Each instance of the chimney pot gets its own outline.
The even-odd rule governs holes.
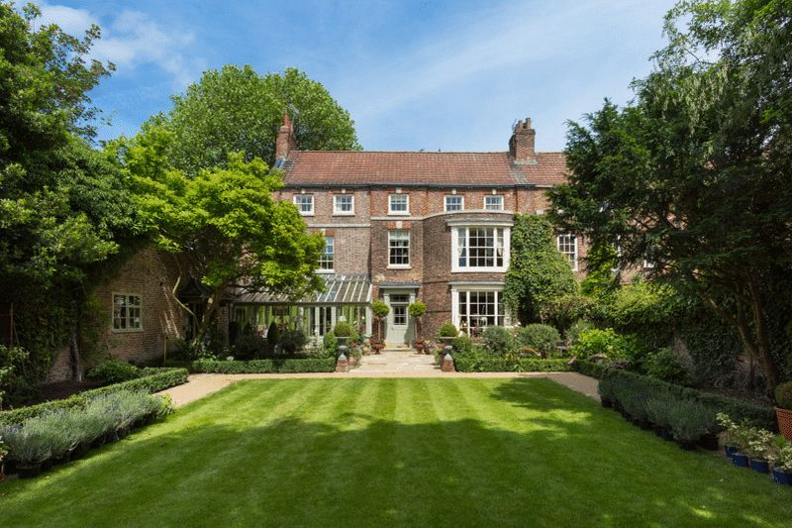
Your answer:
[[[515,162],[533,162],[536,160],[535,145],[535,130],[532,128],[531,119],[527,117],[523,120],[519,120],[515,126],[509,142],[509,147],[510,155]]]

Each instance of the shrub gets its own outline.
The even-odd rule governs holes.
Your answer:
[[[387,304],[379,300],[375,300],[377,301],[372,302],[372,312],[374,316],[381,319],[387,316],[389,312],[389,308]]]
[[[452,343],[453,351],[457,354],[463,354],[472,352],[473,348],[473,341],[468,335],[462,335],[455,338]]]
[[[307,342],[307,338],[303,331],[299,329],[292,330],[285,330],[280,336],[282,348],[286,354],[295,354],[301,352],[304,348]]]
[[[560,336],[557,330],[551,326],[540,324],[531,324],[518,329],[516,338],[517,344],[520,349],[529,349],[530,352],[543,358],[556,355],[558,351],[557,344],[560,339]]]
[[[669,415],[669,426],[677,440],[690,442],[699,440],[703,435],[713,432],[716,422],[716,413],[709,408],[695,401],[684,399],[672,401],[668,409]]]
[[[418,301],[409,305],[408,310],[411,316],[415,318],[418,318],[426,314],[427,308],[426,310],[426,305],[422,302]]]
[[[271,347],[266,339],[254,333],[244,333],[237,338],[233,350],[233,354],[237,359],[246,360],[265,356],[269,351]]]
[[[289,359],[269,359],[246,361],[221,361],[199,360],[192,363],[191,368],[192,372],[233,374],[254,373],[296,373],[319,372],[335,372],[336,361],[335,356],[324,358]]]
[[[485,349],[494,354],[499,355],[504,355],[510,352],[514,349],[514,336],[508,329],[498,326],[491,326],[485,328],[481,335],[481,340]]]
[[[106,385],[123,382],[138,378],[140,374],[138,368],[126,362],[114,359],[111,359],[88,371],[87,377],[99,381],[102,385]]]
[[[584,332],[595,328],[595,325],[591,321],[583,319],[585,320],[580,320],[573,323],[567,332],[566,336],[570,343],[574,344],[578,342],[580,335]]]
[[[673,412],[672,408],[675,402],[659,398],[649,398],[646,403],[646,411],[647,419],[654,424],[661,427],[668,428],[671,426],[671,416]]]
[[[270,346],[274,348],[276,345],[280,343],[280,332],[276,323],[273,320],[268,327],[266,338]]]
[[[336,324],[332,331],[335,337],[351,337],[353,332],[352,328],[347,322],[341,321]]]
[[[775,397],[777,405],[781,408],[788,409],[792,409],[792,381],[788,381],[778,385],[775,390]]]
[[[581,320],[585,320],[591,317],[593,309],[596,304],[595,300],[585,296],[579,295],[564,295],[551,303],[547,311],[547,318],[555,324],[559,328],[565,331],[570,328],[573,324]]]
[[[140,390],[150,393],[158,392],[187,382],[188,372],[187,368],[168,368],[166,369],[151,369],[158,373],[125,382],[83,392],[62,400],[58,400],[12,410],[0,412],[0,425],[13,424],[20,424],[26,420],[40,415],[45,412],[60,409],[69,409],[77,407],[85,407],[88,401],[95,395],[106,394],[122,390]]]
[[[572,348],[572,354],[582,359],[588,358],[595,355],[606,357],[611,360],[623,358],[625,355],[624,351],[626,344],[624,338],[609,328],[604,330],[596,329],[592,329],[582,332],[578,337],[577,343]]]
[[[647,375],[666,381],[685,385],[690,383],[691,380],[687,370],[683,364],[678,353],[669,348],[665,348],[648,355],[643,361],[643,366]]]
[[[338,341],[333,332],[327,332],[323,337],[322,343],[325,350],[329,355],[336,356],[337,354]]]
[[[459,334],[459,332],[455,325],[450,322],[445,322],[440,328],[438,332],[439,337],[457,337]]]
[[[566,360],[558,359],[522,358],[499,356],[474,350],[470,353],[458,355],[454,358],[456,370],[460,372],[550,372],[566,371],[571,370]]]

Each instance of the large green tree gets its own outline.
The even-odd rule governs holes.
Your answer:
[[[567,147],[569,182],[551,192],[555,222],[598,243],[618,245],[621,266],[635,265],[647,257],[655,263],[655,276],[692,289],[721,317],[738,331],[744,346],[761,368],[769,391],[779,382],[779,365],[790,350],[784,336],[771,332],[770,320],[784,310],[769,288],[780,280],[789,280],[792,234],[792,153],[790,140],[792,128],[792,38],[792,3],[788,0],[744,0],[735,2],[695,0],[679,3],[665,18],[669,46],[657,53],[655,70],[646,78],[635,83],[636,101],[622,110],[607,101],[601,110],[587,116],[585,124],[570,123]]]
[[[232,153],[241,152],[247,162],[257,157],[272,165],[275,160],[275,139],[285,112],[289,112],[293,120],[297,145],[304,150],[347,150],[359,148],[353,122],[348,113],[331,96],[323,85],[310,79],[302,72],[294,68],[288,68],[282,73],[257,74],[250,66],[241,67],[226,65],[220,70],[207,70],[199,81],[189,86],[185,94],[173,96],[173,108],[166,114],[156,116],[153,120],[169,129],[175,137],[169,151],[169,160],[173,166],[193,175],[201,169],[224,165]]]
[[[142,220],[160,248],[174,254],[181,270],[180,281],[194,278],[210,290],[205,308],[200,316],[195,345],[199,342],[216,319],[223,298],[236,288],[256,293],[262,291],[296,297],[320,290],[323,284],[315,272],[325,243],[321,234],[309,234],[297,208],[289,202],[274,199],[273,193],[283,187],[279,171],[271,169],[257,157],[247,163],[241,153],[231,154],[223,166],[203,169],[191,177],[184,171],[167,167],[167,154],[175,138],[171,131],[161,126],[148,126],[135,140],[120,139],[110,146],[110,152],[119,160],[135,199]]]

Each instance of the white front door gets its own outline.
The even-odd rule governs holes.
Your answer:
[[[412,297],[410,293],[398,293],[390,292],[385,294],[386,302],[390,308],[388,316],[388,325],[386,335],[386,342],[388,346],[400,346],[409,345],[411,337],[410,326],[410,319],[408,309]]]

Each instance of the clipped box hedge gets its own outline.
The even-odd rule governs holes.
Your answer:
[[[633,372],[613,368],[587,361],[578,361],[573,364],[576,371],[600,379],[628,379],[642,388],[646,395],[668,396],[696,401],[716,412],[723,412],[736,422],[746,420],[755,426],[777,432],[778,426],[775,412],[772,407],[758,405],[748,402],[675,384]]]
[[[462,354],[458,354],[454,356],[454,364],[458,372],[550,372],[567,371],[571,370],[567,359],[550,359],[528,358],[513,359],[509,360],[500,356],[479,354],[472,355]]]
[[[243,361],[229,361],[197,360],[190,365],[191,372],[204,373],[238,374],[261,373],[301,373],[334,372],[336,368],[336,359],[330,358],[285,359],[266,359]]]
[[[26,407],[0,412],[0,425],[17,424],[51,410],[62,410],[85,406],[87,400],[96,395],[111,393],[122,390],[144,390],[150,393],[158,392],[174,386],[186,383],[188,376],[188,370],[183,368],[169,368],[143,377],[82,392],[65,399],[46,402]],[[147,369],[150,373],[153,369]]]

